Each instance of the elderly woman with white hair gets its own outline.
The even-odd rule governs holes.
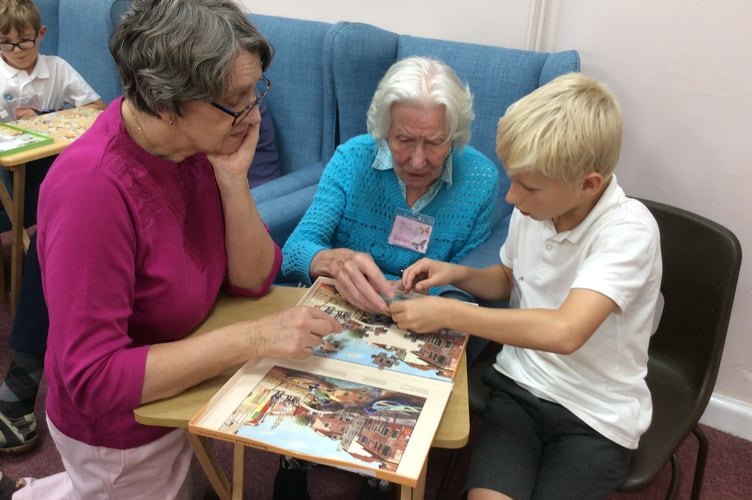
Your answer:
[[[470,126],[474,117],[471,92],[451,68],[442,62],[422,57],[409,57],[396,62],[387,72],[376,89],[367,117],[368,134],[352,138],[338,148],[324,171],[312,204],[284,246],[282,273],[286,279],[310,285],[318,276],[335,277],[337,289],[354,305],[371,312],[383,312],[394,293],[392,281],[401,276],[401,271],[423,256],[455,263],[488,238],[498,187],[498,171],[489,159],[468,144],[471,136]]]
[[[368,134],[352,138],[338,148],[325,169],[311,205],[283,247],[282,273],[285,279],[309,285],[320,275],[335,278],[337,290],[354,305],[371,312],[384,312],[404,269],[423,257],[455,263],[489,237],[498,188],[498,171],[490,160],[468,144],[471,136],[470,127],[474,115],[470,90],[446,63],[423,57],[409,57],[396,62],[387,72],[377,87],[367,115]],[[283,457],[275,482],[274,499],[307,498],[305,470],[311,465],[289,457]],[[358,498],[377,498],[388,495],[372,482],[366,484]]]

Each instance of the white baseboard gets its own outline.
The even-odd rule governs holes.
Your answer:
[[[707,407],[700,421],[703,424],[739,437],[752,441],[752,404],[713,393]]]

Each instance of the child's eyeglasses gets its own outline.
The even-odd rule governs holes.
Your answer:
[[[11,52],[17,47],[21,50],[28,50],[33,49],[36,45],[36,37],[33,39],[25,39],[18,42],[4,42],[0,43],[0,52]]]

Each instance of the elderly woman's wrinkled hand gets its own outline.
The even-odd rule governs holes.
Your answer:
[[[342,331],[342,326],[333,318],[321,310],[303,306],[299,306],[264,318],[255,323],[250,331],[252,347],[256,358],[267,357],[279,359],[301,359],[311,355],[315,347],[324,344],[324,336]]]
[[[387,309],[387,299],[391,299],[394,295],[394,286],[383,274],[370,255],[362,252],[350,252],[348,258],[340,262],[338,270],[334,275],[337,290],[352,304],[365,311],[376,313],[384,313]]]

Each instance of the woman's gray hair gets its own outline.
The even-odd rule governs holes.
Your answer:
[[[474,118],[472,95],[467,84],[464,84],[453,70],[443,62],[425,57],[410,57],[398,61],[392,65],[380,82],[376,90],[367,114],[367,126],[369,134],[378,142],[386,140],[391,126],[391,109],[393,104],[401,102],[423,105],[444,105],[446,110],[446,123],[449,140],[457,150],[469,143],[471,136],[470,124]]]
[[[189,101],[211,102],[221,100],[232,87],[232,72],[235,59],[242,52],[258,54],[261,60],[262,70],[266,70],[273,56],[272,47],[232,0],[136,0],[115,31],[110,41],[110,51],[116,63],[122,82],[125,96],[133,102],[138,109],[156,115],[161,112],[180,115],[179,103]]]

